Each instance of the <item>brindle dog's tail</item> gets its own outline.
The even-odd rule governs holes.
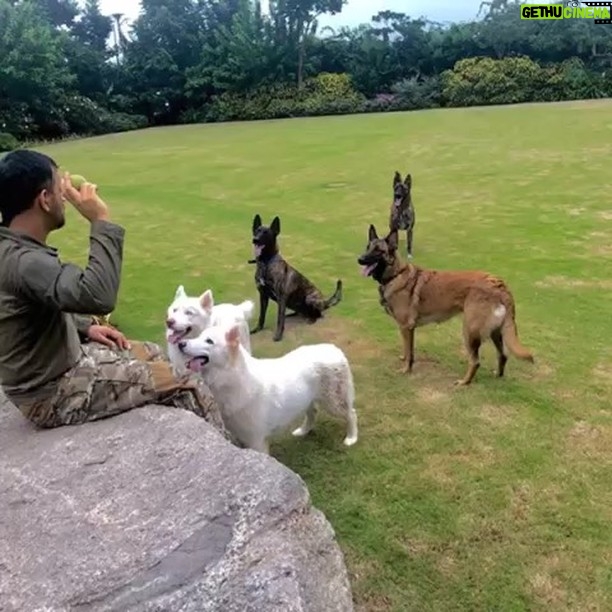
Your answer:
[[[333,295],[328,298],[324,303],[324,310],[325,310],[338,304],[342,299],[342,281],[338,280],[336,285],[336,289]]]

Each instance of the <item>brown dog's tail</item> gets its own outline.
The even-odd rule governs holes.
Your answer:
[[[338,279],[336,286],[334,294],[327,299],[324,303],[324,311],[331,307],[337,305],[342,299],[342,281]]]
[[[515,318],[515,311],[514,304],[510,304],[509,309],[507,306],[507,312],[501,327],[501,331],[504,343],[513,355],[518,358],[534,363],[534,358],[532,353],[527,348],[523,346],[519,340]]]

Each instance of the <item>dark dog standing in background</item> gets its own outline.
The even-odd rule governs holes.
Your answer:
[[[407,248],[408,258],[412,258],[412,253],[413,231],[415,223],[415,213],[411,197],[412,178],[408,173],[403,182],[401,176],[396,170],[393,181],[393,189],[394,195],[393,202],[391,206],[389,221],[389,228],[390,232],[402,230],[406,230]]]
[[[253,236],[252,240],[255,258],[248,263],[256,263],[255,281],[260,297],[260,308],[258,324],[251,334],[258,333],[264,326],[268,304],[270,299],[277,303],[278,309],[276,330],[273,340],[280,341],[283,335],[287,308],[313,323],[323,316],[324,311],[340,302],[342,298],[342,281],[338,280],[334,294],[326,300],[314,284],[286,262],[279,253],[277,238],[280,233],[280,218],[276,216],[269,227],[263,226],[260,215],[256,214],[253,220],[252,231]]]

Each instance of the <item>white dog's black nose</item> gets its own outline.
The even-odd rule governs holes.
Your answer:
[[[178,347],[180,351],[184,351],[185,347],[186,349],[187,344],[185,341],[181,341],[178,343]]]

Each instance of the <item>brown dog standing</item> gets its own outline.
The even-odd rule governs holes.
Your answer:
[[[283,335],[287,308],[307,319],[312,323],[322,317],[324,311],[340,302],[342,298],[342,281],[338,280],[334,294],[326,300],[313,283],[287,263],[279,253],[277,237],[280,233],[280,218],[276,216],[269,227],[264,226],[258,213],[254,218],[252,228],[253,236],[252,240],[255,257],[251,262],[256,264],[255,281],[260,297],[260,308],[258,324],[251,334],[257,333],[264,327],[267,308],[270,298],[278,304],[277,326],[273,341],[280,341]]]
[[[397,254],[397,231],[393,231],[385,238],[379,238],[374,226],[370,224],[367,249],[357,260],[363,268],[363,276],[372,276],[379,284],[380,301],[387,313],[395,319],[403,339],[404,353],[401,358],[405,363],[401,371],[406,374],[412,371],[414,360],[414,334],[416,328],[433,323],[441,323],[463,312],[464,343],[469,357],[469,365],[465,377],[455,383],[462,385],[470,384],[480,366],[479,351],[482,342],[490,338],[498,351],[498,364],[497,375],[502,378],[507,360],[506,347],[515,357],[533,362],[533,355],[519,342],[515,318],[515,306],[513,296],[503,280],[481,271],[449,271],[429,270],[410,264],[402,263]]]

